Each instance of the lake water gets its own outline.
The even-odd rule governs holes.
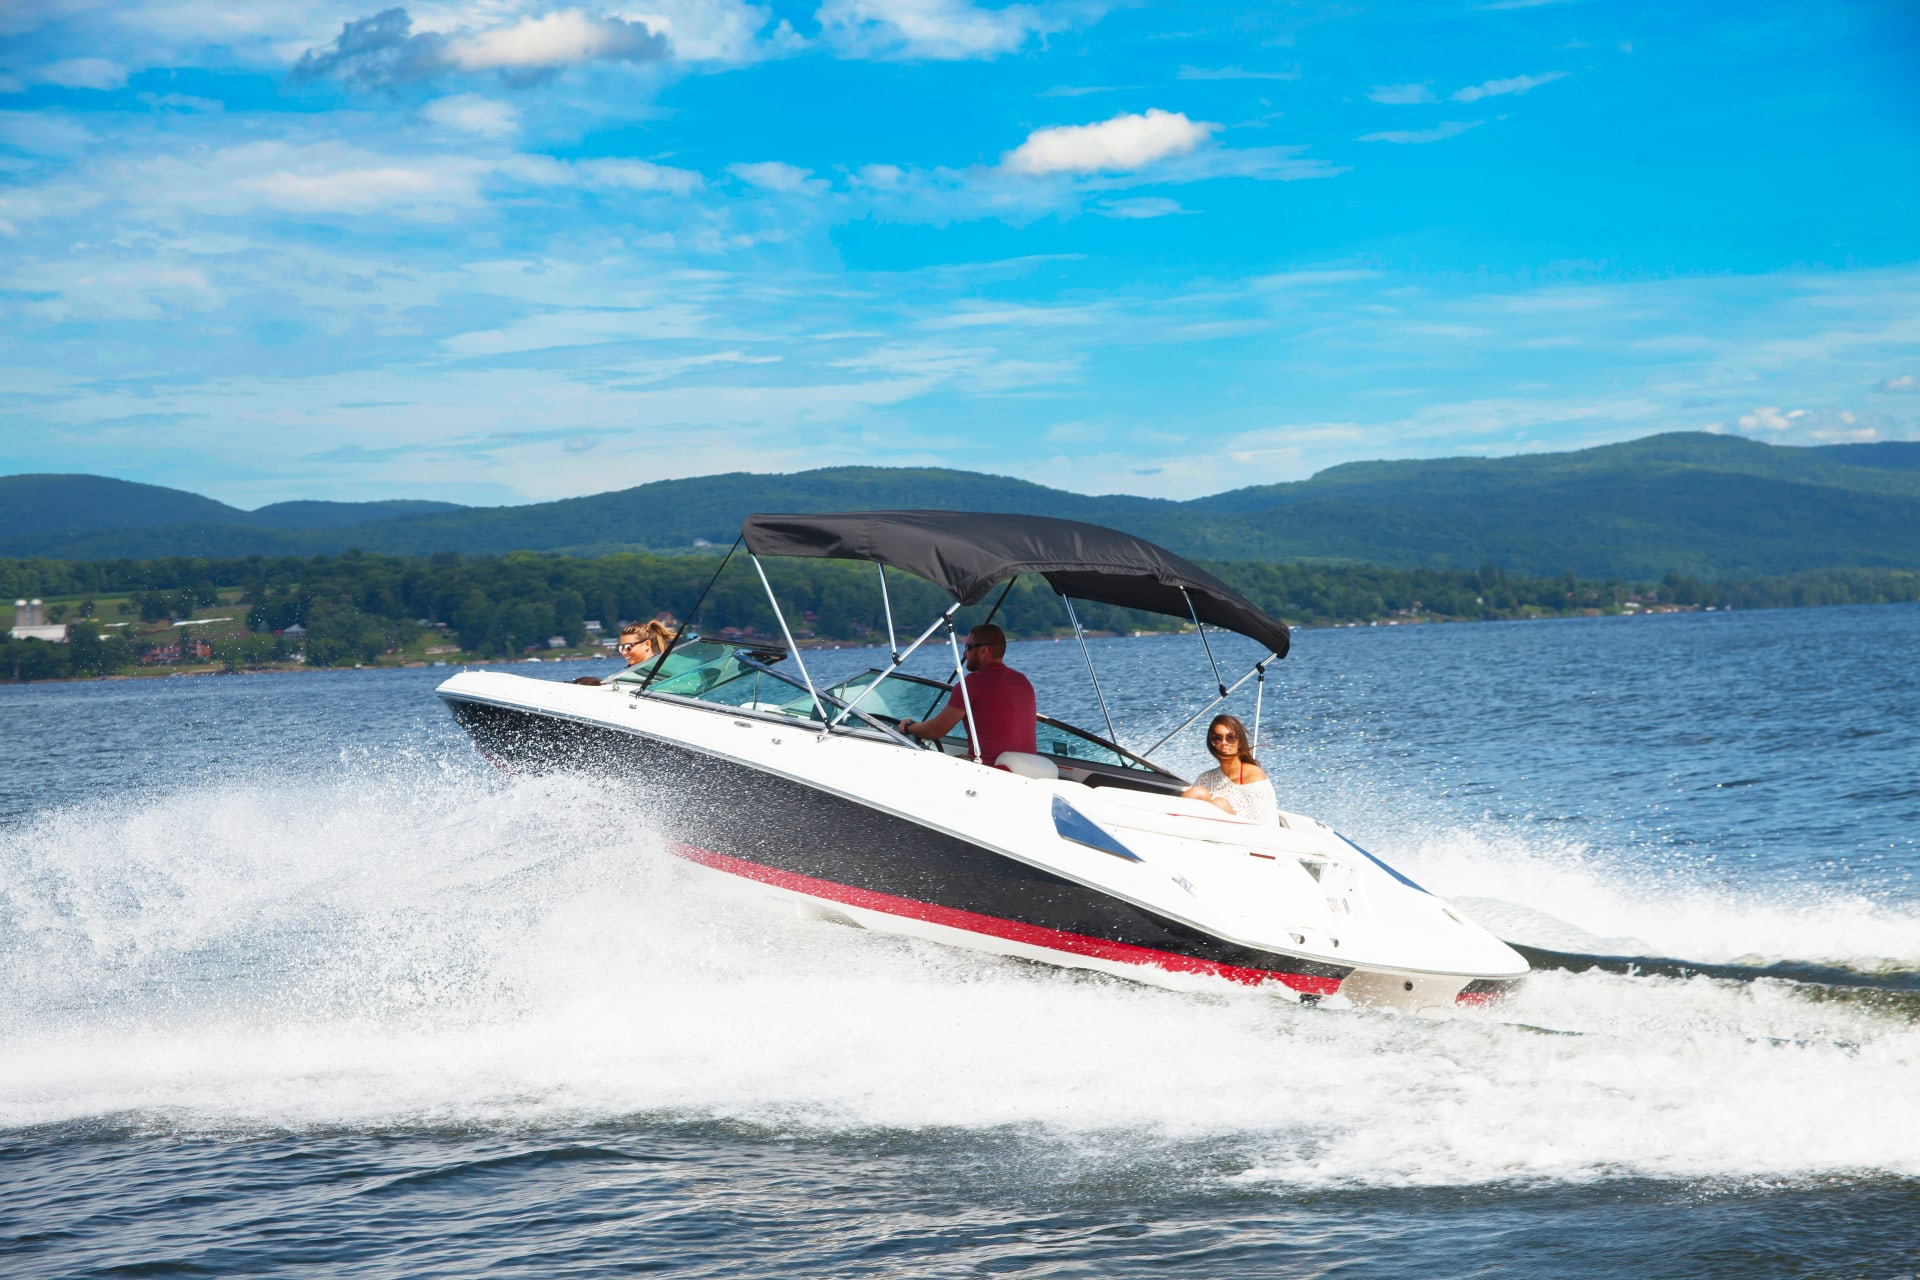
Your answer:
[[[481,764],[432,693],[444,670],[0,686],[0,1275],[53,1276],[1196,1276],[1907,1276],[1920,1264],[1920,605],[1894,607],[1304,632],[1266,685],[1262,755],[1288,807],[1319,815],[1513,940],[1542,949],[1728,965],[1715,976],[1544,967],[1509,1008],[1442,1021],[1284,1005],[1243,990],[1186,996],[801,922],[709,899],[683,878],[619,792],[582,779],[509,780]],[[1195,637],[1096,641],[1094,649],[1123,739],[1143,746],[1195,708],[1212,681]],[[1076,646],[1014,645],[1046,708],[1099,726]],[[809,654],[821,678],[868,666],[870,651]],[[1188,728],[1164,758],[1193,770],[1201,735]],[[517,671],[565,679],[595,667],[551,663]]]

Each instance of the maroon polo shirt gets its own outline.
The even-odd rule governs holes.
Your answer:
[[[1025,676],[1002,663],[994,663],[965,676],[966,697],[971,701],[974,721],[980,733],[980,760],[991,767],[1004,751],[1036,753],[1036,699],[1032,685]],[[965,711],[961,690],[957,686],[949,700],[949,707]]]

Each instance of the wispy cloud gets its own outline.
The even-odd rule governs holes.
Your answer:
[[[986,58],[1019,50],[1032,37],[1066,29],[1075,19],[1097,20],[1103,9],[1090,5],[1073,12],[1051,5],[1010,4],[997,8],[983,8],[961,0],[825,0],[814,14],[828,43],[860,55],[946,60]]]
[[[1480,125],[1483,121],[1447,121],[1429,129],[1417,130],[1389,130],[1362,135],[1358,140],[1364,142],[1380,142],[1396,144],[1424,144],[1442,141],[1459,135]]]
[[[1179,79],[1194,81],[1224,81],[1245,80],[1290,81],[1299,79],[1302,72],[1297,68],[1288,68],[1268,70],[1252,70],[1234,66],[1215,68],[1205,68],[1193,66],[1182,66],[1177,73]]]
[[[1137,220],[1158,218],[1187,212],[1176,199],[1162,197],[1141,197],[1103,202],[1095,206],[1094,211],[1102,216],[1112,218]]]
[[[824,180],[814,178],[810,170],[780,161],[729,164],[728,172],[752,186],[762,190],[783,194],[816,195],[823,193],[829,188]]]
[[[219,100],[179,93],[166,93],[140,92],[136,99],[156,111],[168,110],[201,113],[218,113],[224,111],[224,104]]]
[[[660,193],[682,196],[693,194],[704,186],[704,178],[697,172],[636,159],[604,158],[576,162],[575,166],[589,187]]]
[[[1431,88],[1425,83],[1376,86],[1366,95],[1376,103],[1392,105],[1412,105],[1430,103],[1436,100]]]
[[[481,137],[506,137],[515,134],[519,129],[518,111],[508,103],[471,94],[459,94],[434,100],[422,108],[422,115],[431,122],[444,128]]]
[[[1567,73],[1563,71],[1552,71],[1536,76],[1523,75],[1504,79],[1490,80],[1477,85],[1461,88],[1450,95],[1451,100],[1463,103],[1470,103],[1491,97],[1524,94],[1538,87],[1566,77]]]
[[[119,63],[101,57],[81,57],[56,61],[0,74],[0,92],[18,92],[31,85],[51,85],[60,87],[100,90],[118,89],[126,84],[129,70]]]
[[[1883,393],[1907,393],[1920,392],[1920,378],[1910,374],[1886,378],[1875,385],[1875,389]]]

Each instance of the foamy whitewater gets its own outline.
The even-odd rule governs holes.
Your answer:
[[[308,1265],[330,1274],[609,1273],[642,1265],[692,1274],[959,1274],[973,1267],[1066,1275],[1342,1267],[1356,1274],[1437,1274],[1526,1257],[1530,1237],[1589,1245],[1534,1259],[1559,1274],[1785,1274],[1866,1258],[1861,1274],[1895,1274],[1920,1248],[1920,902],[1913,885],[1920,696],[1881,664],[1920,635],[1920,608],[1806,613],[1873,683],[1779,754],[1752,678],[1782,661],[1765,646],[1787,614],[1302,635],[1282,688],[1269,688],[1267,759],[1289,806],[1319,814],[1513,941],[1549,952],[1745,967],[1747,976],[1665,976],[1552,961],[1507,1006],[1438,1020],[1288,1005],[1236,987],[1187,995],[880,937],[717,896],[670,858],[635,800],[590,778],[509,779],[479,765],[414,673],[6,689],[21,771],[0,839],[0,1189],[16,1179],[0,1272],[67,1276],[162,1262],[248,1276]],[[363,1243],[394,1236],[392,1195],[357,1212],[322,1187],[412,1186],[422,1167],[446,1171],[402,1256]],[[1564,663],[1640,670],[1664,660],[1684,693],[1617,687],[1593,709],[1562,685]],[[1176,639],[1104,642],[1133,683],[1178,675]],[[628,1184],[610,1204],[600,1170],[646,1148],[691,1182]],[[665,1221],[701,1197],[729,1196],[723,1225],[676,1249]],[[1012,654],[1060,702],[1078,652],[1034,644]],[[287,1197],[328,1227],[280,1243],[249,1197]],[[65,727],[87,736],[86,762],[35,770],[32,739]],[[1718,694],[1693,692],[1700,652],[1724,653]],[[1766,975],[1773,965],[1821,966],[1840,980],[1811,983]],[[169,1211],[153,1200],[157,1182],[217,1209]],[[1102,1232],[1125,1222],[1155,1225],[1125,1250]],[[537,1226],[551,1244],[526,1257],[506,1245]],[[1706,725],[1689,711],[1695,695],[1731,710]],[[498,1197],[540,1186],[521,1218]],[[858,669],[869,654],[817,658]]]

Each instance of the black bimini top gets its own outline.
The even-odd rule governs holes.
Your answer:
[[[1041,574],[1058,593],[1071,597],[1177,617],[1189,615],[1188,598],[1199,621],[1250,637],[1282,657],[1288,652],[1289,630],[1204,569],[1148,541],[1101,526],[1040,516],[942,511],[873,511],[817,514],[756,514],[743,521],[741,537],[754,555],[867,560],[900,569],[937,584],[963,605],[977,603],[997,584],[1022,574]]]

